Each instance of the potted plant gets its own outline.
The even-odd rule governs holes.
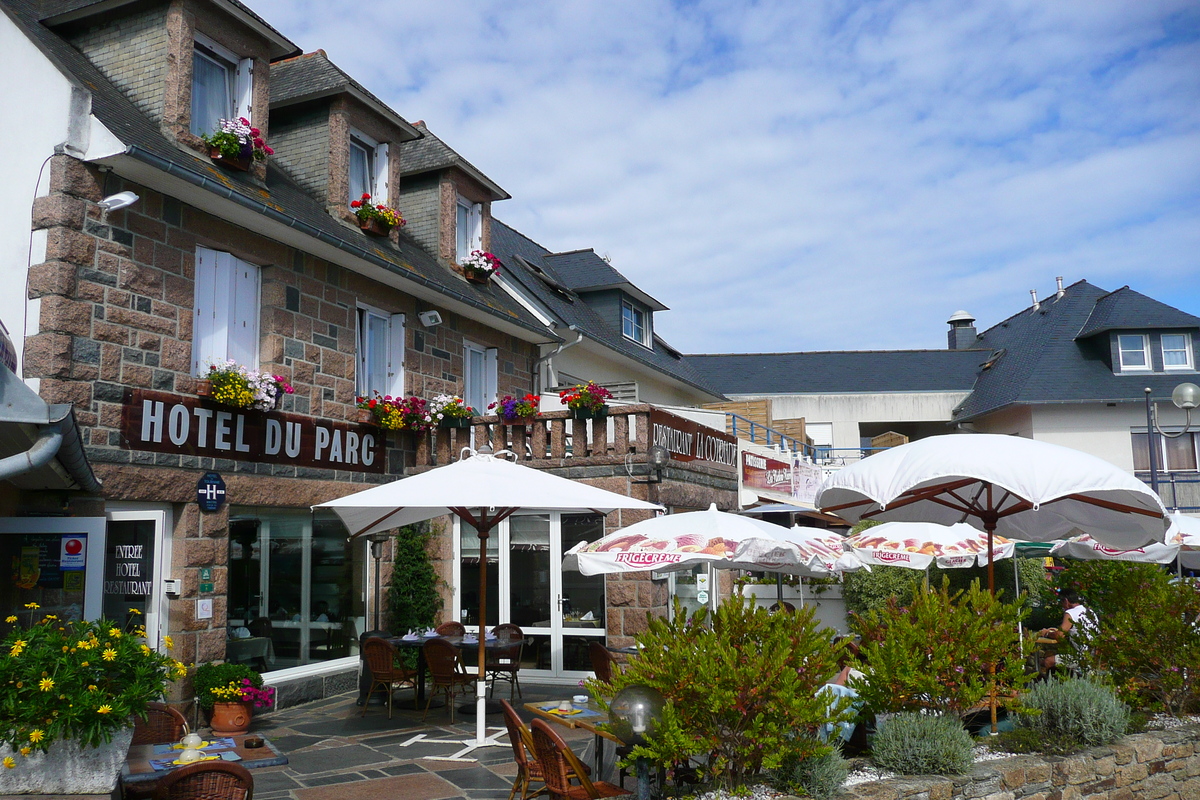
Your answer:
[[[267,411],[277,408],[284,394],[294,394],[294,389],[284,376],[251,370],[230,360],[220,365],[210,364],[207,378],[197,384],[197,395],[208,397],[217,403],[237,408],[252,408],[256,410]]]
[[[568,406],[574,419],[604,418],[608,412],[607,400],[611,400],[613,396],[610,391],[589,380],[586,385],[577,385],[560,393],[560,401]]]
[[[357,398],[357,406],[360,411],[359,421],[368,424],[374,424],[388,430],[410,430],[416,432],[424,432],[433,426],[434,422],[425,400],[414,396],[406,398],[384,396],[375,391],[375,396],[371,398],[361,396]]]
[[[251,126],[249,120],[242,117],[235,120],[220,119],[219,123],[220,129],[217,133],[202,135],[202,139],[209,148],[209,157],[215,162],[242,171],[248,171],[253,161],[261,161],[275,152],[264,141],[258,128]]]
[[[470,428],[471,418],[476,415],[476,410],[465,404],[461,397],[442,394],[435,397],[429,404],[430,413],[440,427],[447,428]]]
[[[186,667],[170,656],[152,649],[145,640],[145,629],[137,624],[124,631],[120,623],[104,619],[96,621],[65,621],[50,613],[35,623],[37,603],[27,603],[29,622],[23,627],[15,614],[5,620],[15,627],[2,638],[0,660],[0,794],[21,793],[67,794],[111,792],[133,736],[133,716],[145,717],[148,702],[161,700],[170,682],[187,674]],[[169,649],[173,644],[168,636],[164,642]],[[130,616],[141,613],[130,608]]]
[[[365,192],[359,200],[352,201],[350,205],[358,220],[360,228],[365,232],[371,235],[383,237],[388,235],[392,228],[404,226],[406,222],[397,211],[384,204],[371,204],[371,194]]]
[[[231,736],[247,733],[254,709],[270,708],[273,704],[275,692],[273,687],[264,687],[261,675],[245,665],[225,663],[205,663],[197,668],[193,681],[195,692],[201,707],[210,713],[210,723],[214,736]]]
[[[464,276],[470,282],[481,284],[486,284],[494,274],[498,272],[501,266],[500,260],[493,253],[475,250],[469,256],[460,262]]]
[[[537,417],[539,413],[539,398],[531,394],[527,394],[519,399],[506,395],[500,400],[489,405],[489,410],[494,410],[503,422],[511,424],[527,424]]]

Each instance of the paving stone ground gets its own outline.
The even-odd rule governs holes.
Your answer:
[[[266,714],[254,720],[252,731],[267,737],[290,759],[287,766],[253,770],[255,800],[367,800],[373,798],[416,800],[507,800],[516,771],[507,735],[498,738],[503,747],[480,748],[466,755],[475,761],[442,761],[429,757],[447,757],[461,751],[475,736],[475,716],[458,713],[453,725],[445,708],[431,709],[426,723],[421,722],[421,712],[396,708],[390,721],[385,706],[370,706],[364,718],[355,692]],[[532,716],[520,707],[525,702],[567,698],[572,687],[522,685],[524,697],[512,703],[527,724]],[[555,728],[578,753],[586,749],[593,737],[588,733],[559,726]],[[501,729],[504,723],[500,713],[487,714],[488,728]],[[395,701],[411,702],[412,691],[399,691]]]

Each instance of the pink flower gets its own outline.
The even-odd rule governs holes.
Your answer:
[[[263,139],[256,136],[253,140],[254,146],[260,149],[264,147],[265,143]]]
[[[243,125],[247,126],[251,125],[250,124],[249,120],[244,117],[240,117],[239,120]]]
[[[250,130],[252,136],[256,137],[260,136],[261,132],[259,128],[255,127],[251,127]]]
[[[275,151],[269,146],[268,146],[264,144],[263,148],[264,152],[268,155],[273,155]]]

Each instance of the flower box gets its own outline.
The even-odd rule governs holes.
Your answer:
[[[198,397],[210,397],[212,393],[212,381],[204,379],[197,381],[195,392]]]
[[[472,421],[471,417],[444,417],[439,422],[439,427],[444,428],[466,429],[471,427]]]
[[[387,225],[376,217],[371,217],[366,219],[359,219],[359,225],[361,230],[366,234],[377,237],[386,237],[390,234],[391,226]]]
[[[376,424],[375,414],[370,410],[361,408],[357,410],[356,421],[361,424]]]
[[[578,420],[597,419],[605,419],[608,415],[608,406],[600,406],[592,408],[576,408],[570,409],[571,418]]]
[[[209,147],[209,156],[212,161],[230,169],[245,172],[249,172],[252,165],[252,158],[241,156],[233,158],[223,155],[220,149],[216,147]]]
[[[81,794],[94,794],[107,797],[116,787],[121,768],[124,764],[133,736],[133,727],[125,727],[114,732],[110,742],[102,742],[96,747],[85,746],[73,739],[53,741],[45,753],[36,751],[24,757],[7,745],[0,745],[0,757],[14,758],[19,766],[12,769],[0,768],[0,793],[6,796],[16,794],[64,795]]]
[[[492,272],[474,269],[464,266],[463,271],[464,276],[468,282],[483,285],[489,284]]]

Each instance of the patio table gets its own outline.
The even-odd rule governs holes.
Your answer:
[[[121,772],[121,783],[126,786],[134,785],[151,791],[157,781],[179,766],[171,766],[157,770],[151,760],[155,760],[161,766],[163,760],[176,758],[181,751],[172,749],[175,742],[170,743],[134,745],[130,747],[126,760]],[[289,764],[288,759],[268,740],[263,737],[263,746],[259,748],[246,748],[245,744],[246,738],[254,738],[254,734],[229,737],[207,737],[213,744],[202,751],[207,755],[236,754],[237,759],[227,758],[249,769]]]
[[[595,775],[601,775],[603,770],[603,740],[606,739],[621,747],[624,743],[612,733],[598,727],[608,721],[607,715],[593,699],[585,705],[572,704],[572,708],[580,713],[566,715],[555,713],[562,701],[551,701],[533,702],[524,704],[524,708],[538,717],[552,721],[570,729],[578,728],[591,732],[595,738]]]
[[[402,635],[388,639],[390,643],[398,648],[403,647],[417,650],[418,655],[417,672],[417,686],[415,702],[415,706],[418,710],[424,706],[426,685],[425,679],[426,667],[423,645],[432,638],[442,639],[461,651],[474,651],[478,646],[478,639],[470,639],[460,636],[448,636],[428,637],[420,636],[414,639],[406,639]],[[518,640],[506,634],[492,639],[485,639],[485,649],[505,648],[516,644]],[[466,667],[469,673],[473,671],[470,667]],[[472,705],[471,711],[475,710]]]

